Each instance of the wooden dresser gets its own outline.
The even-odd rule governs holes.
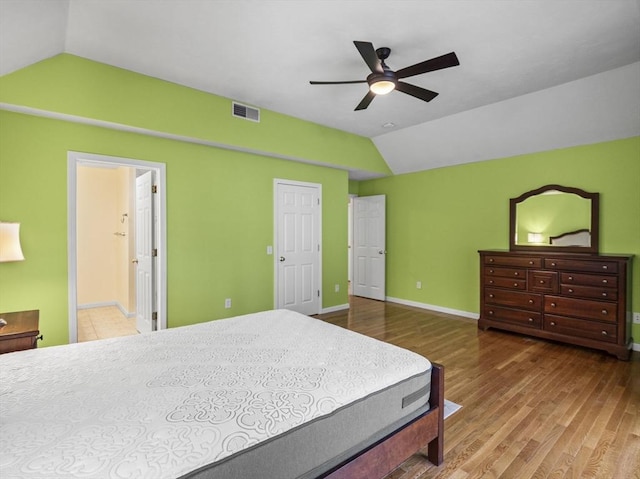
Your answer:
[[[0,318],[3,318],[7,323],[4,327],[0,328],[0,354],[11,352],[37,348],[37,340],[42,338],[39,334],[39,310],[4,313],[0,313]]]
[[[481,307],[478,328],[483,329],[496,328],[548,339],[607,351],[623,360],[629,360],[632,345],[631,330],[631,269],[632,255],[608,255],[564,253],[517,252],[480,250]]]

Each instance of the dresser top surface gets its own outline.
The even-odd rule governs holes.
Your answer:
[[[0,318],[4,319],[7,323],[4,327],[0,328],[0,337],[6,339],[12,336],[16,336],[28,334],[37,334],[39,331],[39,310],[33,310],[31,311],[12,312],[6,313],[0,313]]]
[[[610,254],[602,253],[598,254],[578,253],[570,253],[554,251],[544,252],[537,251],[533,252],[523,251],[513,251],[496,249],[494,250],[477,250],[482,255],[505,255],[527,257],[567,258],[585,260],[601,260],[605,259],[616,260],[629,260],[635,256],[632,254],[620,254],[616,253]]]

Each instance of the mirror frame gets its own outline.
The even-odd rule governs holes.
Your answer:
[[[561,186],[561,185],[550,184],[524,193],[518,197],[510,199],[510,204],[509,247],[510,251],[522,251],[565,252],[595,254],[599,253],[599,193],[590,193],[578,188]],[[553,190],[574,194],[591,201],[591,223],[590,227],[591,235],[591,245],[587,247],[573,246],[533,245],[519,245],[515,243],[516,226],[516,213],[517,205],[529,198]]]

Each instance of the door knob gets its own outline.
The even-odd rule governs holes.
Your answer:
[[[379,250],[379,254],[386,254],[386,250]]]
[[[138,264],[139,260],[138,262],[138,259],[133,259],[131,262],[134,264]]]
[[[279,260],[280,262],[284,262],[285,261],[285,257],[281,256],[280,255]]]

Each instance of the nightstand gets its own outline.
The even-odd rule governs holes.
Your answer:
[[[0,313],[0,318],[4,319],[7,323],[4,327],[0,328],[0,354],[23,350],[32,349],[37,347],[37,340],[42,338],[39,334],[39,310],[26,311],[5,313]]]

